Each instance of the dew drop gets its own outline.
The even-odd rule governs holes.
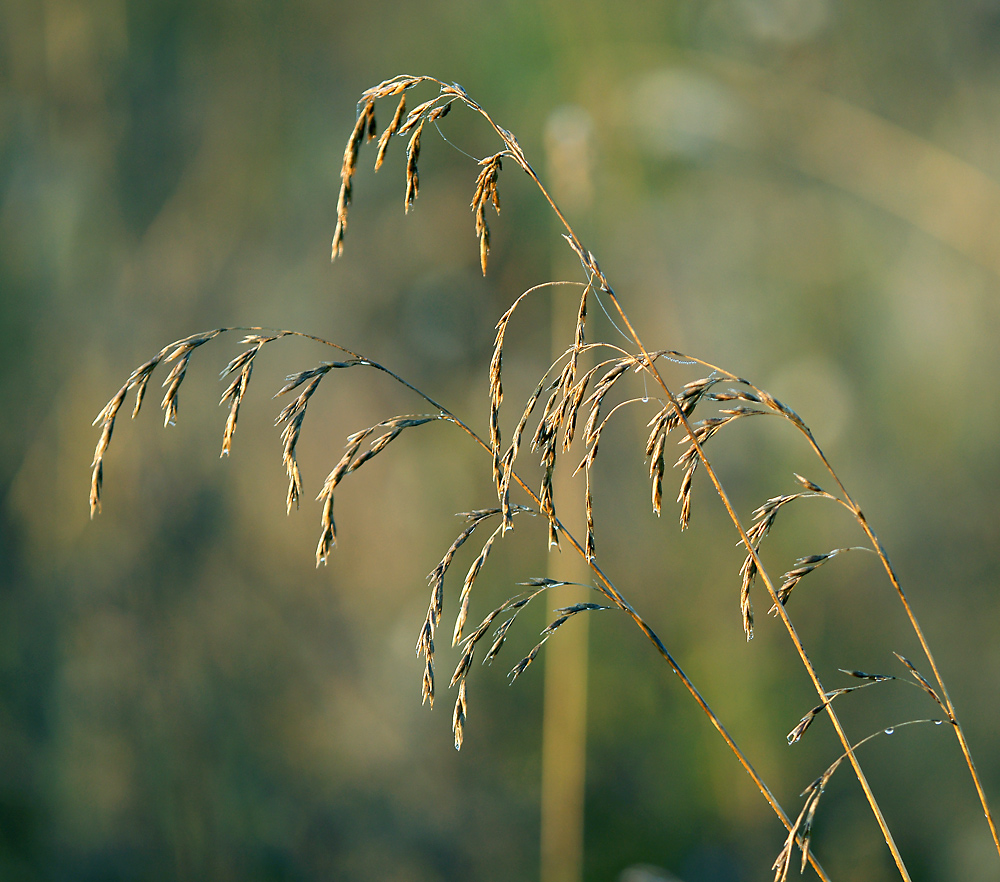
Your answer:
[[[941,720],[934,720],[933,722],[935,726],[936,725],[940,726],[945,721]]]
[[[890,735],[894,733],[894,729],[893,727],[889,727],[884,730],[885,735]]]

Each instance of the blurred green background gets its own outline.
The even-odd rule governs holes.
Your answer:
[[[489,276],[481,278],[469,201],[478,168],[429,129],[424,133],[419,200],[404,218],[402,143],[376,178],[363,152],[344,257],[329,265],[342,152],[362,90],[396,73],[427,73],[461,84],[518,138],[540,173],[546,166],[546,132],[568,117],[591,127],[589,200],[553,169],[553,187],[651,347],[684,349],[751,379],[794,407],[810,425],[888,548],[935,650],[994,804],[1000,803],[999,401],[990,390],[1000,367],[1000,5],[992,0],[609,2],[434,0],[424,3],[231,0],[3,0],[0,4],[0,519],[0,878],[7,880],[501,880],[538,878],[541,665],[508,688],[504,674],[549,618],[529,607],[498,665],[473,672],[465,748],[454,752],[447,678],[456,653],[440,646],[438,708],[422,708],[413,645],[426,605],[425,579],[460,527],[454,513],[491,504],[489,460],[444,424],[411,430],[337,492],[340,543],[327,569],[312,567],[320,510],[311,500],[287,518],[274,394],[285,376],[330,356],[306,341],[282,341],[260,355],[230,459],[222,461],[218,372],[239,350],[235,334],[196,351],[182,389],[178,427],[159,427],[154,386],[139,420],[120,419],[105,465],[104,515],[87,520],[94,417],[132,369],[173,339],[221,325],[269,325],[320,334],[384,362],[485,432],[492,325],[520,291],[555,274],[579,277],[545,205],[512,163],[503,171]],[[600,562],[664,639],[793,815],[802,790],[839,752],[823,721],[792,749],[783,737],[816,698],[760,593],[756,640],[742,638],[736,536],[708,487],[697,483],[692,530],[678,535],[669,473],[663,519],[650,514],[638,410],[603,438],[595,486]],[[605,612],[592,620],[584,878],[615,881],[630,865],[651,864],[692,882],[764,879],[785,834],[748,779],[638,631]],[[862,758],[915,879],[996,879],[998,862],[956,745],[944,728],[914,727],[868,745]],[[903,674],[892,649],[925,665],[873,557],[838,558],[801,584],[791,608],[827,686],[845,685],[839,667]],[[392,415],[426,408],[386,378],[354,371],[331,374],[312,401],[299,448],[308,501],[341,453],[345,435]],[[824,479],[788,428],[760,420],[711,442],[741,514],[793,486],[792,471]],[[895,879],[894,869],[858,787],[842,769],[818,809],[814,847],[834,879]],[[474,621],[546,568],[545,529],[527,519],[495,549],[474,593]],[[861,536],[833,507],[806,504],[781,518],[764,551],[772,573]],[[529,302],[511,329],[505,365],[510,423],[548,360],[548,295]],[[891,684],[841,700],[852,736],[936,711],[921,691]],[[453,113],[441,127],[457,148],[480,157],[499,149],[471,113]],[[458,556],[446,599],[448,616],[477,541]],[[593,304],[591,333],[621,340]]]

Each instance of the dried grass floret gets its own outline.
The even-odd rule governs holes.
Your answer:
[[[548,639],[567,621],[574,616],[582,612],[608,609],[612,608],[593,603],[578,603],[573,605],[557,609],[557,618],[546,627],[541,633],[541,639],[530,651],[527,655],[520,660],[508,674],[511,684],[515,681],[532,663]]]
[[[821,495],[829,495],[821,487],[810,480],[797,473],[793,473],[795,480],[811,492]]]
[[[467,688],[466,681],[463,677],[460,684],[453,715],[452,727],[454,734],[456,750],[460,750],[462,746],[464,738],[464,726],[467,715]]]
[[[578,416],[589,383],[599,368],[595,367],[587,371],[579,381],[575,383],[567,393],[568,405],[566,409],[563,442],[563,452],[569,450],[575,438]]]
[[[858,685],[838,688],[826,692],[822,703],[809,711],[787,735],[786,740],[790,746],[800,740],[817,716],[823,711],[837,698],[888,680],[896,680],[896,677],[881,675],[863,675],[862,679],[868,681]],[[860,672],[851,672],[843,671],[854,677]]]
[[[135,402],[131,416],[133,420],[139,413],[150,378],[156,367],[162,362],[178,361],[163,385],[169,387],[162,404],[165,414],[165,424],[171,424],[175,421],[177,412],[177,394],[191,355],[195,349],[229,329],[216,329],[211,331],[193,335],[172,343],[162,349],[157,355],[134,370],[124,384],[99,413],[92,424],[101,426],[101,432],[92,462],[92,477],[90,493],[90,518],[101,511],[101,494],[103,486],[103,462],[113,434],[116,418],[128,392],[135,389]]]
[[[454,630],[452,645],[457,645],[461,639],[463,630],[468,614],[471,590],[478,575],[486,561],[495,541],[503,532],[503,523],[490,535],[480,553],[473,562],[465,578],[459,600],[459,609]]]
[[[775,872],[774,882],[785,882],[790,867],[793,850],[797,844],[803,854],[802,873],[808,858],[812,826],[819,801],[831,776],[841,761],[839,760],[806,788],[801,795],[807,799],[796,820],[790,829],[784,844],[772,867]]]
[[[801,579],[841,552],[849,549],[839,548],[823,554],[810,555],[796,559],[796,567],[783,574],[783,582],[777,591],[778,600],[783,606],[787,601],[788,597]],[[770,612],[777,615],[777,607],[773,605]]]
[[[403,415],[390,418],[349,436],[344,455],[327,477],[316,499],[324,504],[321,519],[321,533],[316,552],[316,564],[326,563],[330,552],[336,543],[336,529],[333,517],[333,506],[334,492],[343,478],[355,471],[384,449],[406,429],[440,420],[453,420],[449,415],[439,414]],[[369,449],[358,455],[362,442],[381,430],[386,430],[371,442]],[[348,363],[342,363],[331,366],[343,366]],[[355,363],[368,363],[359,361]]]
[[[785,505],[794,500],[810,494],[798,494],[782,495],[770,498],[761,506],[753,512],[754,523],[747,531],[747,537],[750,543],[750,548],[741,568],[741,610],[743,614],[745,632],[749,641],[753,635],[753,621],[752,606],[750,602],[750,591],[758,573],[756,557],[759,553],[760,545],[770,530],[780,509]],[[744,544],[742,539],[739,544]]]
[[[403,117],[406,111],[406,96],[404,92],[401,96],[392,120],[380,137],[377,146],[377,154],[374,169],[377,172],[382,166],[389,142],[393,135],[397,133]]]
[[[450,567],[456,553],[482,522],[501,513],[499,509],[494,508],[463,513],[469,523],[457,536],[437,566],[428,576],[428,582],[431,587],[431,605],[428,616],[432,619],[432,632],[440,620],[443,603],[443,588],[445,575]]]
[[[176,362],[161,386],[167,390],[161,402],[161,407],[164,412],[164,425],[175,425],[178,406],[178,394],[180,386],[186,374],[186,370],[190,359],[195,349],[217,336],[220,331],[215,331],[207,334],[201,334],[175,345],[174,349],[162,360],[166,363]],[[139,404],[139,394],[145,391],[145,382],[137,391],[137,409]]]
[[[583,403],[591,405],[591,411],[584,432],[585,443],[591,444],[600,418],[600,408],[605,397],[615,384],[628,369],[635,364],[635,359],[630,356],[603,363],[613,365],[596,383],[593,390]]]
[[[786,882],[793,850],[798,845],[802,855],[800,872],[804,872],[805,866],[809,859],[809,850],[812,828],[819,802],[831,778],[844,760],[866,743],[876,738],[893,735],[896,730],[913,725],[928,724],[939,725],[944,721],[937,719],[914,719],[895,724],[876,731],[850,746],[850,753],[845,751],[816,779],[802,792],[805,802],[796,820],[789,829],[788,835],[772,867],[775,872],[774,882]],[[849,687],[846,691],[862,687]],[[825,709],[826,705],[822,705],[818,710]]]
[[[482,663],[491,663],[496,658],[505,642],[507,633],[520,611],[532,600],[549,587],[560,584],[567,584],[549,580],[544,580],[547,584],[543,584],[535,591],[507,601],[501,611],[513,613],[494,632],[493,641]]]
[[[480,241],[480,254],[482,273],[486,274],[490,242],[490,230],[485,218],[485,206],[487,202],[492,202],[495,211],[499,215],[500,205],[497,183],[499,173],[502,169],[502,152],[480,160],[481,170],[478,175],[471,207],[475,215],[475,226],[476,234]]]
[[[358,153],[362,142],[367,134],[369,140],[373,138],[375,133],[375,121],[374,98],[368,98],[363,100],[355,125],[344,152],[341,171],[341,187],[338,199],[337,213],[338,217],[331,249],[331,261],[343,253],[343,242],[347,230],[348,210],[353,194],[352,182],[357,166]]]
[[[585,472],[586,485],[585,496],[586,536],[584,552],[585,559],[589,563],[594,560],[596,553],[596,543],[595,528],[592,493],[591,488],[590,468],[588,467]]]
[[[415,129],[406,149],[407,164],[406,169],[406,188],[404,200],[405,213],[409,211],[418,194],[419,186],[418,160],[420,149],[420,139],[424,123],[422,119]]]
[[[221,456],[227,456],[231,451],[232,439],[236,429],[240,406],[249,384],[255,358],[264,345],[287,335],[286,332],[278,332],[268,335],[249,334],[243,339],[243,344],[251,344],[249,348],[230,361],[220,374],[222,378],[236,373],[237,375],[223,394],[220,400],[220,405],[228,402],[231,406],[224,431]],[[333,366],[346,366],[338,363]]]
[[[937,692],[930,683],[916,668],[907,658],[898,653],[892,653],[905,665],[918,684],[946,714],[953,723],[954,719],[952,712],[946,706]]]
[[[488,509],[464,513],[469,523],[458,535],[437,567],[427,576],[430,587],[430,599],[426,616],[418,636],[415,651],[418,658],[422,653],[425,657],[425,669],[422,684],[422,702],[429,702],[433,707],[434,693],[434,638],[443,610],[444,578],[457,551],[484,520],[499,514],[499,509]]]
[[[657,435],[656,440],[651,450],[647,454],[650,458],[651,499],[653,510],[658,517],[661,513],[662,493],[662,483],[665,465],[664,450],[666,435],[661,433]]]
[[[440,96],[435,97],[423,102],[412,109],[399,129],[399,134],[403,135],[408,133],[424,121],[426,112],[438,102]]]
[[[575,381],[578,365],[579,354],[583,351],[585,340],[585,331],[587,314],[588,296],[592,284],[588,284],[582,292],[577,314],[577,318],[574,336],[574,342],[571,352],[570,360],[563,375],[562,382],[564,394],[569,395],[569,390]]]
[[[499,462],[498,468],[500,473],[499,490],[500,503],[504,513],[504,524],[510,524],[509,513],[511,509],[509,499],[509,493],[510,483],[513,472],[513,466],[518,454],[525,427],[544,389],[544,378],[538,385],[526,403],[525,408],[512,436],[511,444]]]
[[[362,94],[361,101],[365,102],[374,101],[386,97],[394,96],[411,88],[425,79],[424,77],[416,77],[405,75],[401,75],[389,79],[367,90]]]

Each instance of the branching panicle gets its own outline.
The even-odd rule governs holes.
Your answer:
[[[1000,842],[984,791],[941,674],[884,548],[799,415],[765,390],[724,369],[673,350],[647,350],[594,255],[582,243],[544,187],[513,134],[500,126],[459,86],[429,77],[404,75],[388,79],[363,93],[342,160],[332,258],[342,254],[360,148],[377,137],[375,171],[382,167],[392,138],[406,136],[404,209],[408,213],[418,195],[421,137],[427,123],[435,127],[458,105],[480,116],[500,140],[500,149],[479,161],[472,201],[481,270],[486,274],[491,232],[485,216],[487,203],[499,214],[498,180],[504,160],[515,163],[533,181],[565,230],[564,239],[580,262],[584,278],[571,345],[544,373],[527,401],[506,449],[501,432],[502,378],[505,333],[518,305],[532,292],[561,283],[547,282],[521,294],[499,320],[489,371],[488,438],[484,440],[459,418],[385,366],[335,344],[302,333],[251,328],[243,343],[249,347],[231,360],[221,375],[230,380],[220,402],[229,406],[221,454],[228,455],[260,348],[282,337],[303,337],[335,348],[346,356],[288,376],[278,395],[298,393],[278,414],[288,486],[286,510],[299,503],[303,485],[295,453],[307,408],[321,380],[332,370],[363,365],[386,375],[425,401],[434,413],[397,415],[349,436],[344,454],[327,476],[318,495],[322,511],[316,562],[326,562],[335,543],[334,494],[344,479],[382,451],[408,428],[443,419],[459,428],[489,455],[498,507],[469,512],[465,526],[428,577],[430,597],[414,650],[424,659],[421,700],[433,706],[435,691],[435,641],[444,605],[445,577],[458,551],[482,522],[499,521],[469,568],[460,591],[452,642],[462,650],[449,686],[457,688],[452,724],[456,749],[463,745],[468,706],[467,682],[478,645],[493,631],[483,662],[495,660],[521,610],[544,590],[564,583],[548,579],[528,580],[529,591],[494,607],[473,632],[463,637],[470,609],[471,592],[497,539],[513,527],[515,513],[530,512],[544,515],[550,549],[563,541],[587,561],[596,589],[608,603],[578,603],[560,608],[531,650],[509,672],[512,682],[530,666],[547,640],[579,613],[616,608],[627,614],[671,668],[733,752],[789,833],[773,867],[776,882],[786,880],[795,846],[823,880],[829,879],[809,849],[817,806],[833,773],[845,759],[854,771],[902,879],[910,877],[854,750],[873,738],[913,723],[943,720],[913,720],[885,728],[852,745],[833,707],[838,697],[893,679],[922,689],[951,723],[974,783],[999,854]],[[659,638],[597,564],[592,477],[602,435],[619,409],[652,400],[657,410],[647,425],[644,454],[648,458],[652,510],[661,514],[666,437],[676,430],[684,449],[674,466],[682,470],[678,496],[681,530],[689,526],[695,472],[713,486],[747,554],[741,567],[740,611],[747,640],[753,636],[752,590],[763,590],[787,633],[819,700],[788,734],[789,745],[799,741],[820,715],[826,715],[844,752],[803,793],[805,805],[792,821]],[[876,555],[900,601],[927,662],[928,677],[906,658],[896,654],[913,679],[845,670],[863,683],[827,691],[785,607],[800,581],[841,553],[862,548]],[[770,497],[744,526],[704,448],[728,425],[750,416],[776,416],[803,439],[827,474],[833,493],[797,473],[798,492]],[[869,544],[799,557],[777,586],[760,559],[761,546],[785,505],[802,498],[825,498],[849,513]],[[134,418],[138,413],[151,376],[161,364],[170,364],[161,405],[166,425],[176,422],[179,392],[194,350],[232,328],[221,328],[174,342],[135,370],[94,421],[102,427],[91,467],[90,516],[100,512],[104,462],[118,414],[129,391],[135,391]],[[580,543],[557,517],[553,477],[558,453],[572,447],[582,407],[590,408],[583,431],[586,451],[575,472],[584,471],[586,536]],[[593,294],[628,341],[627,347],[584,342],[589,295]],[[517,472],[517,459],[529,419],[546,391],[548,396],[530,444],[539,456],[542,478],[537,491]],[[611,390],[634,374],[642,374],[642,398],[614,394],[618,402],[602,413]],[[703,376],[674,390],[664,374],[678,365],[696,366]],[[375,103],[399,96],[390,123],[378,136]],[[435,87],[438,93],[410,108],[410,89]],[[598,344],[612,355],[586,368]],[[524,493],[527,506],[511,502],[511,491]]]

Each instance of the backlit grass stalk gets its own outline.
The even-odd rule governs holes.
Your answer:
[[[585,282],[547,282],[522,293],[499,320],[490,371],[489,433],[486,439],[435,400],[380,363],[310,334],[254,328],[222,328],[176,341],[134,371],[97,418],[102,430],[94,458],[90,501],[92,515],[100,510],[104,460],[118,413],[129,391],[135,391],[133,417],[138,413],[150,377],[159,364],[172,363],[162,404],[167,424],[176,421],[179,390],[194,350],[224,333],[243,329],[248,348],[229,363],[222,376],[233,378],[221,401],[230,408],[223,437],[223,456],[229,452],[256,357],[263,347],[285,337],[303,337],[334,348],[348,358],[326,363],[290,376],[278,395],[300,390],[281,412],[283,459],[289,482],[286,506],[297,505],[303,489],[295,452],[312,394],[330,372],[362,365],[383,372],[421,397],[435,413],[396,415],[350,436],[345,454],[328,475],[318,497],[323,509],[316,564],[326,561],[337,538],[332,506],[338,484],[408,429],[439,420],[454,423],[490,456],[498,507],[468,513],[469,522],[430,577],[431,598],[415,649],[424,656],[423,699],[434,704],[434,641],[441,616],[445,575],[458,549],[482,522],[497,521],[465,578],[452,640],[464,649],[450,684],[459,688],[453,718],[456,747],[461,747],[467,712],[467,679],[476,649],[498,617],[508,616],[496,629],[487,659],[495,659],[519,610],[552,585],[551,580],[533,580],[534,590],[497,606],[471,634],[463,637],[473,585],[494,543],[514,526],[514,515],[529,510],[545,517],[550,548],[564,539],[589,565],[598,593],[629,616],[665,660],[740,762],[790,834],[775,866],[777,879],[787,872],[792,845],[797,844],[822,880],[828,878],[809,849],[808,830],[822,787],[845,758],[856,775],[902,879],[910,880],[905,864],[857,758],[852,745],[834,709],[833,699],[862,687],[826,690],[785,607],[791,592],[802,578],[847,548],[803,557],[778,587],[763,565],[758,552],[780,509],[801,498],[827,498],[845,508],[863,530],[897,594],[931,668],[934,686],[900,656],[916,682],[941,708],[954,729],[1000,855],[1000,839],[962,729],[933,655],[881,542],[832,467],[810,431],[796,413],[762,389],[715,365],[668,350],[648,350],[591,251],[585,248],[531,166],[513,134],[502,128],[458,85],[423,76],[399,76],[364,92],[343,158],[332,257],[342,254],[361,145],[377,138],[376,101],[399,96],[391,123],[378,138],[375,168],[382,167],[392,138],[407,137],[404,206],[408,212],[418,195],[420,142],[427,123],[436,126],[457,102],[479,114],[501,139],[504,149],[480,161],[472,203],[482,271],[486,274],[491,241],[485,206],[500,212],[498,184],[505,159],[527,172],[566,231],[564,237],[583,265]],[[663,409],[653,418],[647,446],[654,512],[660,514],[666,437],[673,429],[683,431],[687,448],[676,464],[683,468],[679,497],[682,530],[690,517],[693,474],[699,467],[707,474],[746,550],[739,603],[748,640],[754,635],[751,590],[758,576],[821,702],[789,734],[789,744],[798,740],[819,714],[827,715],[844,752],[807,795],[804,811],[793,823],[666,646],[597,564],[590,472],[596,461],[601,434],[616,413],[650,398],[626,398],[602,413],[602,404],[619,381],[631,373],[644,373],[656,385]],[[802,434],[835,483],[840,495],[828,493],[806,478],[796,476],[804,491],[767,500],[756,512],[751,526],[743,524],[704,449],[707,442],[732,422],[748,416],[774,416],[790,423]],[[504,451],[501,429],[503,345],[508,326],[520,303],[540,289],[554,285],[579,285],[581,296],[572,346],[541,376]],[[585,471],[587,531],[582,543],[566,529],[557,514],[552,477],[558,455],[571,449],[582,408],[591,408],[582,433],[587,452],[576,471]],[[636,352],[603,343],[584,342],[588,300],[594,298],[607,303]],[[543,475],[539,490],[531,489],[515,468],[529,420],[538,406],[542,412],[528,447],[539,457]],[[702,365],[712,373],[675,393],[657,365],[663,360]],[[545,641],[569,618],[608,607],[589,603],[563,609],[535,647],[511,671],[515,678],[530,664]],[[406,103],[411,88],[431,84],[439,93],[409,110]],[[730,403],[718,416],[693,422],[695,410],[705,401]],[[511,484],[521,487],[531,505],[527,507],[510,502]],[[581,356],[601,353],[608,357],[583,371]],[[897,678],[849,672],[872,683]]]

